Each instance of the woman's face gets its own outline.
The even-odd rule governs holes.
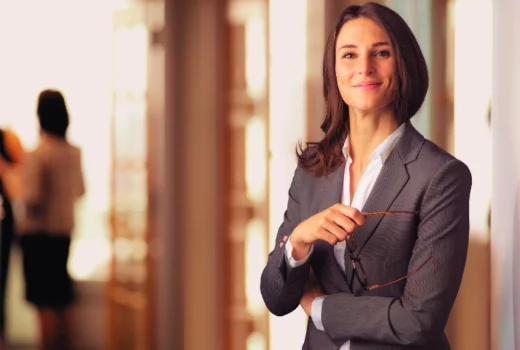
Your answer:
[[[391,42],[386,32],[373,21],[366,18],[358,18],[346,22],[341,29],[337,38],[335,52],[336,62],[335,69],[337,82],[340,93],[345,103],[356,112],[369,113],[385,110],[393,101],[395,94],[395,85],[394,76],[395,66]]]

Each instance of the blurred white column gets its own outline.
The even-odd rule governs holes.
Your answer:
[[[487,215],[491,197],[491,133],[488,121],[488,114],[491,101],[492,79],[492,6],[491,0],[459,0],[455,2],[454,15],[455,34],[454,51],[454,147],[455,155],[469,166],[473,177],[470,214],[472,237],[488,243]]]
[[[454,33],[453,91],[454,107],[453,140],[455,156],[467,164],[472,174],[472,190],[470,200],[470,238],[467,262],[460,290],[448,324],[448,333],[453,349],[489,350],[490,336],[489,323],[490,291],[489,240],[488,217],[491,198],[491,132],[488,120],[491,100],[492,52],[492,4],[490,0],[458,0],[450,2],[450,11]]]
[[[269,111],[269,147],[270,151],[269,176],[269,250],[273,248],[277,230],[282,221],[288,198],[288,191],[296,165],[295,148],[299,140],[305,140],[306,134],[306,83],[307,49],[306,45],[307,27],[307,11],[306,2],[301,0],[269,1],[269,64],[269,92],[270,96]],[[299,307],[291,314],[281,318],[270,315],[270,350],[289,349],[294,349],[303,344],[307,317]]]
[[[518,224],[520,215],[519,210],[520,142],[520,29],[517,21],[520,16],[520,1],[496,0],[493,4],[493,72],[492,93],[493,171],[492,228],[491,240],[492,302],[491,306],[492,350],[520,349],[520,260],[518,256],[520,252],[520,237],[519,226],[515,226],[515,220]],[[474,71],[474,86],[480,85],[478,69]],[[479,43],[476,47],[475,57],[483,53]]]

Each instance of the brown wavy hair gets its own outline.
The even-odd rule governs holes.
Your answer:
[[[326,113],[321,128],[325,134],[322,140],[318,142],[308,142],[306,150],[300,142],[297,148],[298,164],[313,176],[326,176],[338,168],[345,160],[342,152],[342,148],[349,130],[349,116],[348,107],[341,97],[337,83],[335,71],[335,49],[338,34],[345,23],[351,20],[359,18],[368,18],[385,30],[389,37],[394,51],[395,67],[395,76],[393,80],[397,82],[396,95],[393,102],[395,115],[399,124],[407,121],[415,115],[420,108],[425,98],[429,83],[428,72],[425,60],[416,38],[404,20],[396,12],[385,6],[370,2],[362,5],[349,6],[339,16],[327,40],[323,60],[323,92],[326,105]]]

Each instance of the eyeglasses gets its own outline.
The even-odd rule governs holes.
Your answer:
[[[394,214],[411,214],[415,215],[420,213],[416,211],[382,211],[380,212],[362,212],[361,214],[365,216],[365,217],[369,217],[385,215]]]
[[[346,243],[346,244],[352,264],[354,274],[353,274],[352,278],[355,276],[358,281],[364,290],[370,291],[397,283],[406,279],[418,272],[431,258],[431,256],[425,260],[422,264],[405,276],[399,278],[382,284],[378,284],[368,285],[368,279],[360,259],[359,257],[354,257],[354,253],[357,248],[354,233],[352,233]],[[381,212],[361,212],[365,217],[369,217],[394,214],[419,214],[415,211],[383,211]],[[352,285],[352,280],[351,278],[350,284]]]

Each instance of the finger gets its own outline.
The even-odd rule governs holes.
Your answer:
[[[326,217],[336,225],[340,227],[348,234],[352,233],[357,226],[355,222],[338,211],[331,211]]]
[[[345,240],[349,233],[339,226],[334,222],[330,220],[326,217],[325,217],[320,220],[320,226],[330,233],[337,237],[339,241],[341,241]]]
[[[325,241],[331,245],[333,246],[339,241],[337,236],[334,235],[325,229],[323,228],[319,228],[317,232],[317,239],[319,239]]]
[[[365,222],[365,218],[363,214],[357,209],[353,207],[348,206],[341,204],[338,203],[334,208],[338,210],[339,212],[353,221],[359,226],[363,226]]]

